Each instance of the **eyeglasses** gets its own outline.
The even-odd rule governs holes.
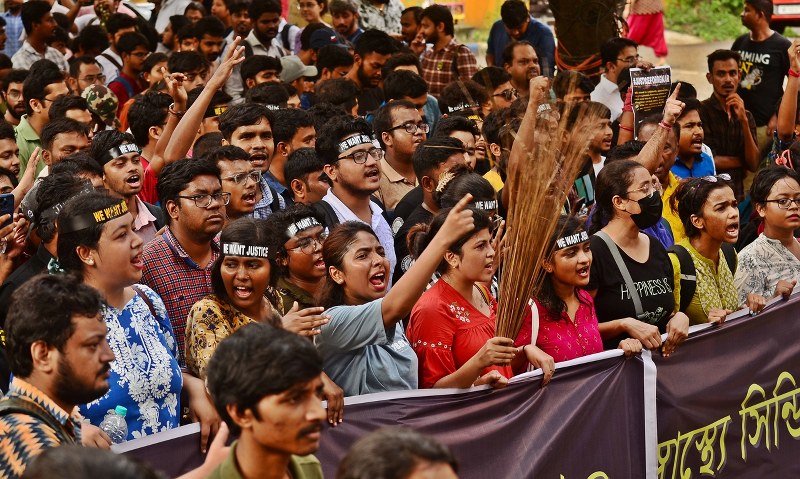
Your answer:
[[[416,123],[409,122],[390,128],[385,131],[390,132],[402,128],[404,128],[407,133],[411,134],[415,134],[419,130],[426,134],[430,131],[430,126],[426,123]]]
[[[225,192],[218,192],[220,193],[208,194],[204,194],[189,196],[176,196],[177,198],[188,199],[193,201],[196,207],[201,208],[209,208],[214,201],[220,202],[224,205],[228,205],[230,201],[231,193]]]
[[[653,193],[657,191],[657,187],[653,183],[649,183],[649,184],[640,188],[633,190],[628,191],[625,193],[629,194],[635,192],[639,192],[645,194],[646,197],[650,197]]]
[[[506,101],[510,101],[518,97],[518,92],[515,88],[511,88],[501,91],[500,93],[494,94],[493,93],[493,97],[503,97]]]
[[[245,182],[248,178],[252,180],[256,183],[259,183],[261,179],[261,170],[253,170],[255,171],[245,172],[239,173],[234,175],[222,178],[222,180],[231,180],[237,184],[241,184]]]
[[[632,65],[634,64],[641,59],[641,56],[637,54],[638,55],[621,58],[617,58],[618,61],[624,62],[629,64]]]
[[[384,156],[384,151],[379,148],[371,148],[370,150],[366,151],[363,150],[354,152],[354,153],[337,158],[337,160],[351,158],[355,164],[365,164],[367,160],[368,155],[376,160],[380,161]]]
[[[46,98],[48,97],[43,98],[44,101],[55,102],[55,101],[64,97],[68,95],[59,95],[55,98]]]
[[[22,92],[17,91],[15,90],[11,90],[6,94],[7,98],[11,99],[12,100],[18,100],[22,98],[23,96]]]
[[[144,52],[138,51],[140,52],[131,52],[130,55],[139,58],[144,58],[146,57],[151,53],[146,51]]]
[[[782,199],[769,200],[765,200],[764,203],[776,203],[779,209],[787,210],[793,206],[792,205],[796,207],[800,207],[800,198],[780,198]]]
[[[315,237],[306,237],[297,241],[297,245],[293,248],[288,248],[287,251],[300,252],[304,254],[311,255],[317,250],[317,248],[321,249],[324,241],[328,237],[327,231],[324,231]]]
[[[105,83],[106,77],[104,74],[99,74],[95,75],[90,75],[78,80],[90,83],[101,82]]]

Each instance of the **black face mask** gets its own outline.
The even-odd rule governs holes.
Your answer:
[[[637,202],[640,207],[641,212],[636,214],[631,214],[631,218],[639,229],[645,229],[656,225],[659,221],[662,215],[663,203],[660,195],[657,191],[652,194],[641,199]]]

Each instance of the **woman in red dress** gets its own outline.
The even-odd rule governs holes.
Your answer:
[[[483,211],[473,209],[475,228],[449,247],[438,270],[442,277],[418,300],[412,311],[407,335],[419,361],[419,384],[421,388],[464,388],[481,384],[504,385],[513,374],[511,364],[516,362],[542,367],[547,381],[554,370],[553,359],[533,345],[517,349],[510,338],[495,337],[497,303],[487,287],[495,270],[495,253],[492,243],[491,221]],[[416,226],[409,234],[411,251],[421,252],[442,226],[448,212],[446,208],[436,215],[429,226]]]

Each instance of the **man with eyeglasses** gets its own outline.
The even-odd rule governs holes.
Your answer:
[[[64,79],[64,73],[59,70],[57,65],[48,60],[40,60],[33,64],[23,84],[23,95],[26,100],[26,111],[15,130],[17,135],[17,144],[19,148],[20,170],[20,179],[24,173],[31,155],[36,148],[41,146],[40,134],[45,125],[49,122],[49,110],[55,100],[70,93]],[[37,176],[45,166],[43,162],[39,162],[36,172]]]
[[[118,102],[118,106],[117,117],[127,101],[143,91],[145,87],[141,78],[141,74],[145,60],[150,53],[149,48],[149,43],[146,37],[140,33],[132,32],[122,35],[117,45],[117,47],[122,59],[122,68],[119,73],[119,76],[108,84],[108,88],[117,96]]]
[[[88,56],[83,56],[74,59],[71,64],[70,69],[70,75],[67,81],[69,86],[74,93],[79,94],[86,88],[93,84],[106,85],[106,79],[99,64],[97,62],[94,57]]]
[[[251,165],[247,152],[236,146],[226,145],[211,150],[205,157],[216,164],[220,169],[223,191],[230,194],[230,201],[226,208],[226,224],[240,218],[252,215],[255,209],[259,184],[261,180],[261,171]]]
[[[392,232],[380,206],[371,199],[372,195],[379,190],[381,178],[380,168],[383,151],[372,137],[372,129],[364,119],[345,116],[339,116],[328,121],[320,130],[315,148],[318,156],[324,165],[324,171],[333,184],[323,199],[312,206],[325,218],[327,228],[333,228],[336,224],[347,221],[359,221],[371,226],[385,250],[385,254],[390,262],[390,271],[394,270],[396,262]]]
[[[621,114],[624,103],[617,83],[620,75],[624,69],[634,67],[653,67],[649,63],[641,62],[638,53],[638,44],[632,40],[625,38],[611,38],[600,47],[600,54],[604,69],[599,83],[591,94],[591,100],[606,105],[611,111],[611,121],[616,121]]]
[[[231,196],[222,190],[219,167],[211,161],[204,159],[182,159],[164,166],[158,178],[158,193],[168,224],[163,233],[144,246],[143,257],[144,267],[141,282],[156,291],[163,300],[179,346],[181,364],[185,366],[184,349],[186,320],[191,307],[198,301],[212,292],[211,279],[212,267],[220,252],[218,236],[225,222],[226,208]]]
[[[28,71],[20,69],[11,69],[2,80],[2,99],[6,107],[4,116],[4,120],[13,126],[19,125],[21,117],[26,113],[25,102],[23,96],[23,83],[28,75]]]
[[[421,143],[426,140],[429,127],[423,120],[414,104],[407,100],[393,100],[380,108],[376,114],[373,125],[379,143],[386,153],[380,163],[381,177],[377,196],[383,204],[385,209],[391,211],[404,196],[417,186],[417,177],[414,170],[412,159],[413,154]]]

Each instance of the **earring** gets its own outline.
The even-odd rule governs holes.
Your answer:
[[[93,266],[94,264],[94,260],[92,258],[88,258],[86,261],[86,262],[88,265]]]

